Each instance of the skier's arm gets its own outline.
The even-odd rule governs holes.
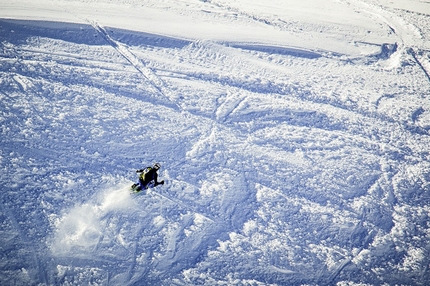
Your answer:
[[[154,178],[154,185],[156,186],[162,184],[160,185],[164,185],[164,180],[163,180],[159,182],[157,181],[158,177],[158,173],[156,172],[155,171]]]

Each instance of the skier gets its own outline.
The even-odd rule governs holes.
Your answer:
[[[147,189],[150,187],[154,187],[161,184],[162,185],[164,184],[164,180],[158,182],[158,175],[157,171],[159,170],[161,166],[159,163],[155,163],[152,167],[147,167],[143,169],[137,170],[136,173],[140,173],[139,178],[139,182],[138,184],[134,184],[133,183],[132,188],[135,192],[139,192],[143,189]]]

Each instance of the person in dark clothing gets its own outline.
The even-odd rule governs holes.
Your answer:
[[[158,182],[158,175],[157,171],[159,170],[161,166],[159,163],[155,163],[153,167],[147,167],[143,169],[137,170],[136,173],[140,173],[139,178],[139,182],[138,184],[134,184],[132,187],[135,191],[139,191],[143,189],[147,189],[150,187],[154,187],[161,184],[164,184],[164,180]]]

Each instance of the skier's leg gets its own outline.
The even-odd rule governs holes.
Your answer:
[[[147,184],[149,184],[141,179],[139,179],[139,190],[142,190],[147,188]]]

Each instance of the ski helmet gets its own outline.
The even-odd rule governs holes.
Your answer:
[[[153,168],[157,170],[160,169],[161,165],[159,163],[155,163],[153,167],[155,167]]]

